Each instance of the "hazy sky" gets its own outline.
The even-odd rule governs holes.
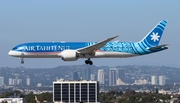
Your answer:
[[[2,0],[0,3],[0,45],[1,49],[0,58],[0,67],[4,67],[7,66],[12,67],[16,67],[20,66],[32,68],[38,68],[55,67],[61,65],[65,65],[84,64],[84,59],[80,59],[74,62],[65,62],[60,59],[25,59],[25,64],[21,64],[18,58],[8,56],[8,51],[18,44],[26,42],[39,41],[100,41],[109,37],[117,35],[121,35],[115,40],[124,41],[138,41],[142,39],[159,21],[164,19],[168,20],[168,23],[161,40],[160,44],[164,44],[166,43],[170,44],[168,50],[163,51],[156,53],[148,55],[130,58],[118,59],[92,59],[92,60],[96,66],[100,66],[104,65],[108,66],[127,65],[163,65],[167,66],[180,67],[180,56],[180,39],[179,41],[180,29],[180,0],[168,1],[170,0],[151,0],[147,1],[141,0],[75,0]]]

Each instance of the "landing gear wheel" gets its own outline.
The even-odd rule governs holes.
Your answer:
[[[24,59],[22,58],[18,58],[21,60],[21,64],[24,64]]]
[[[87,60],[85,60],[85,64],[93,65],[92,64],[94,63],[89,59]]]
[[[21,61],[21,64],[24,64],[24,61]]]
[[[91,61],[89,61],[89,64],[92,65],[94,63]]]
[[[90,62],[87,60],[85,60],[85,64],[88,64]]]

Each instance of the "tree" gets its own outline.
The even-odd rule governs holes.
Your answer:
[[[7,101],[3,101],[0,103],[9,103]]]
[[[35,94],[34,96],[33,92],[31,92],[25,96],[25,99],[27,103],[35,103]]]
[[[48,102],[54,101],[53,100],[52,96],[53,98],[53,94],[51,93],[45,92],[47,93],[43,93],[39,95],[37,96],[39,97],[37,97],[39,101],[43,101],[46,100]]]
[[[8,97],[13,95],[13,92],[5,92],[1,94],[0,98],[8,98]]]
[[[158,88],[156,88],[156,92],[158,95],[159,91],[158,93]]]

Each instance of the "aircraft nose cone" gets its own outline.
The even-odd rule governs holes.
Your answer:
[[[11,49],[8,53],[8,55],[12,56],[12,52]]]
[[[11,49],[8,53],[8,55],[15,57],[21,57],[22,54],[19,52],[12,50]]]

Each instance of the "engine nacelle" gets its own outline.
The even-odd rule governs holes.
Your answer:
[[[62,59],[62,60],[67,61],[76,61],[78,59],[77,52],[76,50],[66,50],[62,51],[60,55]]]

